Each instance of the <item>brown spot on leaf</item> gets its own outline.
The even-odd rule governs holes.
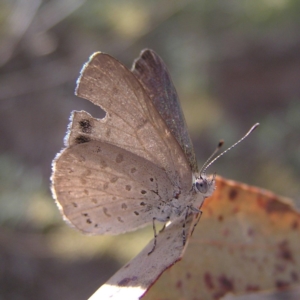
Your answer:
[[[233,281],[228,278],[224,275],[221,275],[218,279],[219,284],[222,290],[226,292],[233,291],[234,291],[234,286]]]
[[[291,225],[291,228],[294,230],[298,229],[299,225],[298,221],[296,220],[294,220]]]
[[[212,277],[210,273],[206,272],[204,275],[204,280],[206,287],[210,290],[214,289],[214,286]]]
[[[237,190],[235,188],[231,188],[228,195],[229,196],[229,200],[234,201],[236,198],[238,194]]]
[[[278,245],[279,254],[278,255],[281,259],[292,262],[294,261],[291,250],[289,249],[288,242],[289,241],[285,240],[281,242]]]
[[[299,277],[297,273],[295,271],[291,271],[290,276],[291,274],[291,278],[294,282],[298,282],[299,281]]]
[[[267,202],[266,200],[265,209],[267,213],[273,213],[277,212],[281,213],[286,212],[290,212],[291,210],[291,206],[286,203],[281,202],[276,198],[272,198],[274,199],[269,199]]]
[[[284,289],[288,287],[289,285],[289,283],[282,280],[278,280],[275,282],[275,286],[279,289]]]
[[[181,289],[182,287],[182,281],[180,280],[179,279],[176,283],[176,288]]]
[[[253,236],[254,234],[254,229],[252,228],[248,228],[247,232],[248,236]]]
[[[118,282],[118,286],[128,286],[129,284],[132,285],[132,282],[136,281],[139,278],[136,276],[131,276],[133,277],[129,277],[125,278]]]
[[[247,285],[246,288],[247,293],[248,292],[253,292],[261,290],[259,289],[261,288],[257,285]]]

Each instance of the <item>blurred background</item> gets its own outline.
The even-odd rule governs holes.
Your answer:
[[[262,125],[245,141],[214,164],[209,171],[234,180],[261,187],[291,198],[300,206],[300,137],[300,2],[296,0],[229,0],[225,1],[207,0],[176,1],[172,0],[139,1],[97,0],[0,0],[0,250],[0,299],[86,299],[122,265],[136,254],[153,237],[152,229],[115,237],[85,237],[65,225],[51,196],[50,189],[51,161],[63,146],[63,140],[72,110],[86,110],[95,117],[103,116],[101,110],[87,101],[74,96],[75,83],[83,64],[94,51],[109,53],[129,67],[143,48],[152,48],[161,56],[168,66],[179,95],[194,144],[200,166],[210,155],[220,139],[224,139],[227,146],[233,144],[257,121]]]

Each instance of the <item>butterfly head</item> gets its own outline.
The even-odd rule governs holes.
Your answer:
[[[215,178],[216,174],[215,174],[210,178],[207,177],[206,174],[202,173],[199,177],[195,179],[194,185],[194,189],[197,193],[201,193],[205,198],[211,196],[213,192],[215,189]]]

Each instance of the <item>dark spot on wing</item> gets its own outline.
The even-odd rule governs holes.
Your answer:
[[[111,134],[111,130],[112,129],[108,128],[105,133],[106,137],[109,138]]]
[[[99,163],[101,168],[106,168],[108,166],[106,161],[102,159],[99,161]]]
[[[75,140],[76,144],[80,144],[85,143],[90,141],[92,140],[88,137],[81,135],[79,135]]]
[[[119,163],[121,163],[124,159],[123,155],[119,153],[116,158],[116,162]]]
[[[81,129],[82,132],[88,134],[90,134],[92,131],[92,125],[90,121],[91,120],[86,119],[82,119],[84,120],[79,121],[79,125]]]
[[[103,211],[104,213],[107,217],[111,217],[112,216],[108,213],[108,209],[105,207],[103,207]]]
[[[111,178],[110,181],[111,183],[115,183],[118,179],[118,178],[119,177],[115,176]]]

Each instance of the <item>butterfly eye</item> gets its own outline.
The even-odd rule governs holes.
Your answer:
[[[199,192],[204,194],[207,193],[208,189],[208,183],[206,179],[200,178],[196,180],[195,184],[196,188]]]

